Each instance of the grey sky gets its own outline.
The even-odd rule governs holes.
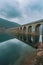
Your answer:
[[[29,22],[35,21],[41,19],[43,19],[43,0],[0,0],[0,18],[2,18],[12,21],[22,24],[31,23]]]

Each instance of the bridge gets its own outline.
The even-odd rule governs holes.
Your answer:
[[[36,21],[31,23],[25,24],[15,28],[11,28],[6,31],[8,32],[12,35],[17,37],[16,38],[24,42],[25,42],[30,45],[36,48],[37,48],[38,44],[41,43],[43,44],[43,19]]]

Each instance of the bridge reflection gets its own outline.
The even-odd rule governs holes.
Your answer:
[[[17,37],[16,38],[32,46],[35,48],[39,47],[38,46],[39,40],[39,36],[37,36],[25,35],[21,34],[23,35],[20,34],[15,36]],[[29,37],[33,37],[31,38]],[[33,38],[34,37],[34,40]]]
[[[22,41],[27,43],[28,44],[29,44],[34,47],[37,48],[39,43],[41,43],[39,42],[43,43],[43,26],[39,24],[37,25],[36,26],[34,31],[32,28],[32,26],[29,26],[28,28],[28,32],[27,29],[24,25],[23,29],[23,31],[21,26],[19,30],[18,28],[19,31],[17,35],[17,38]]]
[[[28,44],[29,44],[34,47],[37,48],[39,43],[41,43],[39,42],[43,43],[43,20],[39,20],[41,21],[36,21],[38,22],[28,24],[22,25],[19,27],[9,29],[6,31],[12,33],[10,34],[17,36],[15,37],[22,41],[27,43]]]

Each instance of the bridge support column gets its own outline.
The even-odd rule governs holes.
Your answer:
[[[22,28],[22,40],[25,41],[26,39],[26,35],[25,37],[26,31],[26,27],[24,25]]]
[[[35,35],[35,26],[36,25],[32,26],[32,35],[31,39],[34,45],[35,41],[36,43],[35,38],[36,38]]]
[[[43,25],[41,25],[40,28],[39,34],[40,32],[39,42],[41,42],[42,44],[43,40],[42,41],[43,37]]]
[[[26,42],[30,41],[28,39],[28,25],[26,28]]]
[[[43,23],[42,25],[42,44],[43,42]]]
[[[28,40],[31,44],[32,43],[31,39],[32,33],[32,26],[28,26]]]
[[[32,28],[32,33],[33,43],[37,45],[38,43],[43,42],[43,30],[42,29],[43,25],[39,24],[36,26],[34,25]]]

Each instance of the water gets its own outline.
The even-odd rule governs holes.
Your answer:
[[[6,41],[2,43],[0,43],[0,65],[14,65],[12,64],[17,65],[21,65],[24,59],[25,58],[29,58],[35,51],[35,49],[30,46],[29,46],[22,42],[16,39],[13,39]]]
[[[0,42],[1,42],[14,38],[14,37],[8,34],[4,33],[0,33]]]
[[[15,39],[17,38],[12,39],[13,37],[8,35],[7,37],[7,34],[4,34],[0,36],[3,36],[1,37],[0,38],[2,38],[2,40],[0,40],[1,41],[0,46],[0,65],[23,65],[23,63],[27,58],[29,62],[29,59],[36,51],[37,50],[23,42],[19,41],[21,40]],[[5,35],[6,35],[6,36],[5,37]],[[9,39],[9,40],[8,41],[8,39]],[[7,41],[6,42],[6,40],[7,40]]]

